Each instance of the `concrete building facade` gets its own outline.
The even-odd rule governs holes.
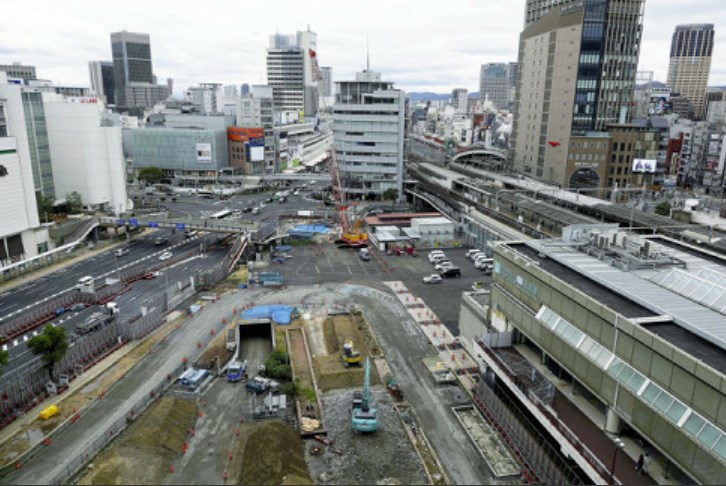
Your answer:
[[[8,78],[18,78],[23,79],[23,84],[28,85],[30,80],[34,80],[37,79],[36,70],[36,66],[24,65],[18,62],[15,62],[11,64],[0,64],[0,71],[5,72]]]
[[[664,237],[644,238],[618,230],[617,225],[579,225],[566,228],[561,240],[489,243],[495,253],[490,320],[475,331],[468,331],[475,350],[490,370],[505,370],[504,363],[513,356],[536,371],[518,385],[504,374],[496,373],[498,385],[510,390],[518,403],[540,418],[534,425],[556,438],[560,448],[595,482],[624,483],[622,478],[607,477],[614,436],[629,441],[636,455],[649,452],[654,468],[676,483],[720,484],[726,476],[726,339],[724,332],[726,294],[718,282],[726,271],[726,261]],[[569,395],[551,385],[555,379],[567,382],[574,392]],[[562,434],[563,430],[577,430],[575,424],[593,431],[587,435]],[[604,451],[596,446],[597,441],[612,444]]]
[[[706,91],[710,72],[714,41],[714,24],[688,24],[677,26],[672,37],[667,83],[673,90],[688,99],[693,107],[695,117],[702,120],[705,115],[704,108]]]
[[[463,88],[457,88],[452,91],[451,100],[451,106],[461,113],[466,113],[468,109],[468,90]]]
[[[58,199],[64,199],[70,192],[78,192],[81,196],[84,207],[121,214],[127,210],[126,167],[123,155],[121,127],[103,126],[101,120],[105,108],[103,104],[83,98],[64,97],[53,93],[44,93],[43,97],[56,193]]]
[[[295,35],[287,35],[277,34],[270,36],[269,47],[267,51],[267,85],[272,87],[276,110],[284,111],[289,110],[303,111],[306,116],[315,116],[319,103],[319,93],[318,82],[321,76],[317,58],[317,34],[308,30],[299,32]]]
[[[277,169],[274,127],[274,114],[275,106],[273,97],[274,90],[271,86],[263,85],[253,85],[252,92],[241,96],[237,101],[236,119],[237,121],[236,125],[240,127],[253,128],[262,127],[264,134],[264,143],[265,151],[263,173],[274,173]]]
[[[36,201],[30,152],[21,91],[21,87],[15,84],[8,84],[5,74],[0,73],[0,203],[3,209],[3,216],[0,220],[0,264],[4,266],[13,262],[37,255],[42,249],[42,239],[38,238],[35,231],[40,225]]]
[[[527,2],[528,15],[525,28],[520,37],[518,75],[512,136],[512,154],[515,169],[535,178],[569,188],[571,182],[584,179],[576,168],[567,164],[572,138],[600,136],[592,132],[606,132],[608,124],[627,123],[634,89],[642,28],[643,0],[564,1],[557,3],[531,0]],[[603,186],[606,181],[599,177],[589,179],[588,185]],[[619,8],[608,8],[615,2]]]
[[[336,102],[333,108],[333,135],[340,175],[344,185],[344,190],[354,198],[371,197],[380,198],[385,190],[390,188],[397,189],[400,198],[403,193],[404,155],[404,143],[408,100],[406,94],[399,90],[393,89],[393,83],[381,81],[380,73],[367,70],[356,74],[356,81],[347,81],[337,82]]]

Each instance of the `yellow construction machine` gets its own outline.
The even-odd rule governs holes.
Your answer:
[[[360,352],[354,349],[353,342],[350,340],[343,344],[343,353],[341,354],[341,358],[345,367],[348,367],[352,365],[360,365],[362,357]]]

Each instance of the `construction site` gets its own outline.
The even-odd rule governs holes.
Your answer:
[[[206,345],[197,342],[198,356],[189,360],[188,366],[209,371],[209,375],[193,387],[178,380],[144,410],[140,410],[123,431],[84,466],[75,479],[80,484],[401,484],[447,484],[445,473],[395,382],[382,350],[362,313],[357,308],[329,302],[307,294],[301,298],[289,323],[282,325],[271,320],[243,319],[244,311],[254,308],[253,303],[239,305]],[[264,360],[262,355],[276,349],[288,352],[296,389],[288,408],[260,414],[254,411],[255,404],[268,403],[262,397],[272,389],[257,394],[245,386]],[[235,358],[248,360],[249,378],[241,383],[225,381],[225,365]],[[369,424],[372,419],[376,425],[371,432],[358,432],[352,424],[352,409],[355,400],[363,401]],[[237,349],[227,349],[229,332],[239,327]],[[200,314],[211,302],[200,301]]]

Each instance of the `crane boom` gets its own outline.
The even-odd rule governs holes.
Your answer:
[[[331,178],[331,185],[337,211],[342,229],[342,234],[339,242],[350,247],[363,247],[367,246],[368,240],[368,234],[361,229],[362,225],[360,218],[356,217],[352,223],[348,212],[348,205],[342,183],[336,156],[334,148],[330,153],[329,161],[328,165]],[[355,204],[350,205],[355,206]]]

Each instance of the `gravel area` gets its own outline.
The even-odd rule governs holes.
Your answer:
[[[318,484],[350,485],[361,484],[428,484],[424,469],[415,449],[408,438],[389,394],[384,390],[372,390],[372,404],[378,411],[378,431],[372,434],[360,435],[353,432],[350,421],[350,412],[354,390],[330,391],[323,395],[322,399],[326,415],[326,426],[329,438],[335,442],[327,448],[311,438],[306,444],[306,455],[312,479]],[[309,452],[316,446],[321,446],[324,451],[321,455],[314,455]],[[333,449],[340,451],[338,455]]]

